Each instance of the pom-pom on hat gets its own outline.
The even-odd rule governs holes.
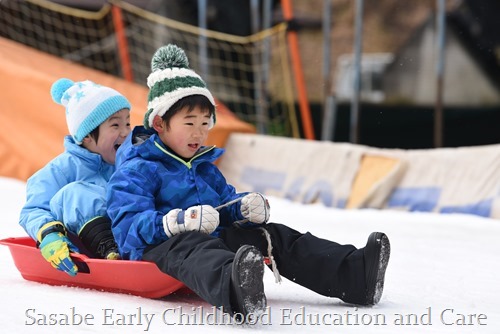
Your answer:
[[[96,84],[91,81],[74,82],[70,79],[62,78],[53,83],[51,90],[52,99],[57,103],[63,105],[66,109],[66,118],[69,132],[77,144],[81,144],[84,138],[113,114],[123,109],[132,109],[129,101],[121,94],[114,89]]]
[[[158,49],[153,56],[151,64],[152,73],[147,77],[147,84],[150,89],[148,96],[148,110],[144,118],[144,126],[148,129],[153,127],[153,120],[156,115],[162,117],[176,102],[185,97],[193,95],[202,95],[208,98],[210,102],[215,108],[215,102],[213,96],[207,88],[205,83],[199,75],[189,68],[189,63],[186,55],[183,49],[173,44],[169,44]],[[215,114],[211,120],[210,129],[215,123]]]

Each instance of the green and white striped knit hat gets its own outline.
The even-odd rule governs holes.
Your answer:
[[[150,89],[148,96],[148,110],[144,118],[144,126],[148,129],[153,127],[153,120],[156,115],[162,117],[176,102],[185,97],[193,95],[201,95],[207,97],[215,108],[215,102],[213,96],[207,88],[205,83],[199,75],[189,68],[189,63],[186,55],[183,49],[173,44],[169,44],[158,49],[155,53],[152,59],[151,64],[152,73],[147,77],[147,84]],[[215,123],[215,114],[211,120],[210,129]]]

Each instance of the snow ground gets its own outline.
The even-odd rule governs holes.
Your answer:
[[[0,322],[3,333],[60,333],[69,331],[73,333],[129,333],[174,331],[178,333],[240,333],[244,331],[254,333],[299,333],[303,331],[310,333],[498,333],[500,329],[500,286],[498,277],[500,273],[500,221],[467,215],[398,212],[394,211],[359,210],[355,211],[327,208],[320,205],[303,205],[276,198],[269,198],[272,209],[271,220],[286,224],[303,232],[309,231],[318,236],[341,243],[349,243],[362,248],[370,232],[378,230],[386,233],[391,241],[392,253],[386,276],[385,290],[380,303],[373,307],[358,307],[316,294],[286,280],[280,285],[274,283],[274,278],[270,270],[265,273],[265,287],[270,311],[254,326],[229,324],[219,317],[216,324],[207,313],[213,313],[212,307],[194,296],[175,295],[156,300],[77,288],[55,287],[24,280],[16,269],[7,247],[0,245]],[[0,178],[0,211],[2,215],[0,238],[24,236],[24,232],[17,222],[19,211],[24,201],[24,183],[12,179]],[[52,313],[57,320],[65,319],[62,314],[69,316],[70,324],[42,325],[43,314],[48,318]],[[80,316],[87,317],[86,323]]]

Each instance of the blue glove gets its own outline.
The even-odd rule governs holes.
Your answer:
[[[70,257],[70,252],[78,252],[78,248],[74,246],[64,233],[57,229],[64,228],[61,223],[59,227],[54,229],[55,224],[50,223],[41,228],[39,235],[43,235],[43,237],[39,247],[42,255],[53,267],[66,273],[71,276],[75,276],[78,271],[77,267]]]

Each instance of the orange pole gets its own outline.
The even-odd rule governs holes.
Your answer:
[[[128,81],[133,82],[133,74],[129,56],[128,45],[125,33],[125,29],[122,15],[121,8],[112,4],[112,15],[115,31],[117,42],[120,59],[124,78]]]
[[[299,103],[304,133],[306,139],[315,139],[314,130],[312,123],[311,113],[307,96],[303,71],[301,64],[301,59],[299,49],[297,32],[289,30],[287,33],[288,44],[291,57],[292,65],[293,70],[299,97]],[[291,0],[281,0],[281,3],[283,11],[283,15],[286,21],[291,21],[293,18],[293,12]]]

